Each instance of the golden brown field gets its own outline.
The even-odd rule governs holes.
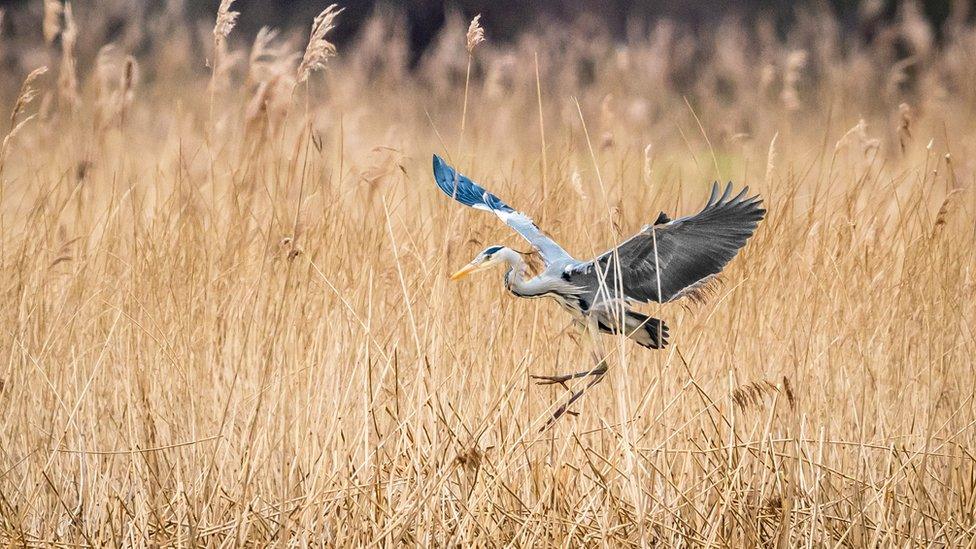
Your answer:
[[[0,172],[0,540],[13,545],[308,545],[529,546],[971,546],[976,535],[976,274],[976,29],[950,18],[942,42],[912,8],[867,40],[822,13],[805,13],[787,35],[735,21],[698,33],[664,21],[613,38],[581,21],[504,44],[491,39],[466,51],[467,21],[455,17],[414,71],[407,68],[405,31],[396,16],[376,14],[355,42],[334,52],[321,41],[306,55],[307,28],[270,36],[187,28],[174,19],[155,21],[156,47],[146,52],[98,42],[96,9],[58,15],[49,0],[46,44],[39,19],[33,43],[0,39],[0,48],[17,48],[26,69],[49,66],[8,100]],[[526,245],[492,216],[454,203],[435,189],[430,154],[440,154],[535,220],[580,259],[593,257],[665,212],[689,215],[704,203],[712,180],[732,180],[764,195],[768,216],[707,303],[646,307],[670,323],[672,345],[656,352],[607,336],[611,374],[550,430],[539,431],[566,392],[532,384],[528,374],[577,371],[591,365],[588,345],[552,300],[518,300],[504,290],[500,271],[452,283],[446,277],[489,244]]]

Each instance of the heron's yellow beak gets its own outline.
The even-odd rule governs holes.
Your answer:
[[[481,263],[470,263],[454,273],[450,275],[450,280],[455,281],[460,279],[468,275],[491,267],[495,263],[492,261],[485,261]]]

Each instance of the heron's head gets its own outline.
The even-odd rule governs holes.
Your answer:
[[[498,264],[505,262],[504,255],[501,251],[507,249],[502,246],[490,246],[481,252],[468,264],[450,276],[450,280],[457,280],[466,276],[472,273],[488,269]]]

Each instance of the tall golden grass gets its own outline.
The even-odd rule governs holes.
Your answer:
[[[0,37],[0,47],[34,73],[13,98],[0,166],[0,540],[15,545],[407,544],[412,545],[967,546],[976,532],[975,274],[976,30],[954,16],[936,44],[930,26],[908,7],[889,25],[862,14],[875,33],[844,33],[829,14],[803,12],[785,38],[769,24],[730,20],[699,34],[664,20],[613,38],[585,20],[500,44],[456,15],[413,70],[409,69],[405,25],[384,11],[366,23],[356,42],[336,51],[327,33],[343,16],[332,6],[305,29],[247,37],[233,29],[232,2],[223,2],[217,33],[185,27],[176,14],[129,22],[107,50],[99,10],[45,1],[43,13],[6,13],[12,22],[36,19],[37,37]],[[430,157],[435,151],[524,211],[581,259],[600,252],[665,212],[688,215],[703,203],[712,179],[733,180],[763,194],[769,214],[708,303],[647,307],[670,323],[673,344],[657,353],[608,337],[610,375],[550,430],[539,431],[566,393],[530,383],[529,374],[576,371],[591,365],[587,346],[553,302],[517,300],[505,292],[498,273],[455,284],[445,276],[489,243],[525,247],[504,225],[441,195],[430,180]]]

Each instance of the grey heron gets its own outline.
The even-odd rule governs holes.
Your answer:
[[[590,387],[601,380],[608,368],[599,350],[598,333],[622,334],[645,348],[659,349],[668,345],[668,327],[663,321],[632,310],[634,304],[653,302],[667,303],[683,298],[701,299],[707,284],[715,278],[751,237],[765,213],[759,195],[748,196],[748,186],[734,195],[731,182],[721,191],[716,181],[705,205],[697,214],[673,219],[661,211],[656,220],[617,246],[588,261],[577,260],[538,228],[531,218],[513,208],[434,155],[433,170],[435,182],[444,193],[467,206],[493,213],[531,244],[541,257],[546,267],[540,274],[527,279],[528,268],[522,253],[504,246],[494,245],[483,250],[469,263],[450,276],[452,280],[499,265],[507,266],[504,276],[505,287],[516,296],[524,298],[548,297],[557,301],[589,335],[594,345],[595,368],[567,375],[533,376],[540,384],[564,383],[572,379],[594,376],[583,388],[573,393],[565,404],[556,410],[550,423],[560,416]]]

